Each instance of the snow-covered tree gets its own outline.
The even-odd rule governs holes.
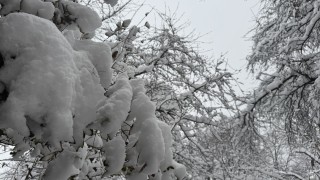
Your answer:
[[[247,108],[239,117],[238,131],[234,134],[233,142],[240,147],[248,149],[248,146],[258,151],[264,150],[265,154],[260,154],[261,160],[266,157],[263,161],[267,163],[254,169],[261,174],[278,179],[294,178],[297,179],[319,178],[319,134],[319,99],[319,38],[320,0],[261,0],[262,8],[258,16],[253,38],[254,44],[252,52],[248,59],[248,69],[257,74],[257,79],[261,81],[260,85],[249,98]]]
[[[96,29],[102,25],[100,16],[91,9],[76,2],[65,0],[0,0],[0,96],[0,140],[1,144],[13,146],[11,161],[17,161],[15,171],[12,175],[14,178],[37,179],[98,179],[116,176],[122,176],[128,179],[182,179],[186,174],[184,166],[173,160],[171,127],[156,117],[157,105],[147,96],[144,81],[138,78],[133,79],[128,71],[117,72],[112,69],[115,60],[121,61],[120,57],[114,58],[114,43],[108,42],[98,42],[91,40],[95,33]],[[115,1],[105,1],[105,5],[109,4],[114,5]]]
[[[234,114],[237,110],[235,107],[236,96],[233,89],[236,84],[231,74],[226,68],[223,58],[217,60],[201,55],[198,48],[197,37],[191,34],[185,35],[183,33],[186,24],[180,24],[179,17],[176,13],[168,14],[162,13],[152,8],[144,14],[144,16],[137,20],[127,18],[116,14],[120,11],[127,11],[126,7],[133,11],[132,7],[141,7],[129,1],[123,1],[112,8],[100,5],[102,1],[95,1],[88,3],[90,1],[82,0],[83,3],[97,10],[103,17],[103,24],[95,38],[101,41],[113,41],[112,51],[115,59],[113,65],[114,73],[128,72],[129,79],[141,78],[145,79],[146,89],[147,94],[156,104],[156,114],[158,118],[171,126],[171,130],[174,139],[173,144],[173,155],[175,159],[183,164],[187,167],[189,174],[192,179],[199,178],[211,177],[218,166],[211,160],[217,157],[211,153],[212,151],[209,146],[204,147],[202,143],[209,144],[212,138],[203,134],[210,130],[212,135],[219,139],[219,131],[222,130],[219,126],[224,124],[228,118],[226,115]],[[159,24],[154,24],[147,21],[149,15],[160,19]],[[140,22],[135,26],[134,21]],[[217,140],[216,145],[222,142]]]

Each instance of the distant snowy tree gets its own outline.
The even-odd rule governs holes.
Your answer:
[[[280,0],[262,0],[262,9],[257,19],[257,25],[255,29],[253,38],[254,44],[252,52],[248,59],[248,69],[257,74],[257,79],[261,82],[259,87],[252,94],[247,102],[249,107],[240,115],[240,122],[238,125],[238,130],[234,135],[234,143],[241,147],[246,149],[251,148],[255,151],[265,151],[259,155],[264,163],[259,166],[249,165],[247,166],[260,174],[277,179],[284,179],[288,178],[301,179],[315,178],[319,179],[319,171],[320,167],[319,158],[320,153],[319,146],[320,119],[319,112],[319,86],[319,57],[320,0],[292,0],[288,1]]]
[[[114,43],[108,42],[98,42],[91,40],[95,33],[96,29],[102,25],[100,16],[91,9],[74,1],[60,0],[43,1],[39,0],[0,0],[0,98],[0,140],[1,144],[13,146],[11,161],[17,161],[14,172],[5,174],[15,179],[100,179],[115,176],[121,176],[131,180],[156,179],[181,179],[185,177],[186,173],[185,167],[173,160],[171,128],[156,117],[157,106],[146,94],[145,84],[143,80],[136,78],[132,79],[130,73],[126,71],[119,73],[112,69],[115,59],[113,49]],[[113,6],[118,1],[105,1]]]

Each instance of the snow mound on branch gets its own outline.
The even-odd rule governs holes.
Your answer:
[[[0,15],[6,15],[10,13],[11,12],[12,12],[16,11],[20,9],[20,4],[21,0],[0,0],[0,5],[1,3],[2,7],[0,11]]]
[[[72,85],[75,81],[75,64],[69,59],[73,59],[71,47],[56,28],[54,24],[34,16],[22,13],[11,13],[0,21],[0,41],[3,42],[0,46],[0,52],[4,55],[6,59],[4,68],[0,72],[0,81],[4,82],[10,91],[9,97],[5,103],[0,106],[1,112],[5,112],[0,115],[1,120],[0,125],[2,127],[15,129],[24,136],[29,135],[29,130],[26,123],[26,116],[27,116],[46,127],[51,133],[46,135],[63,140],[70,140],[73,132],[69,130],[72,126],[71,99],[73,95],[73,90]],[[65,125],[59,128],[59,123]]]
[[[70,146],[64,147],[64,150],[58,155],[56,159],[53,160],[48,166],[45,172],[45,174],[43,178],[47,180],[68,179],[72,176],[77,176],[80,172],[79,168],[80,169],[83,167],[85,160],[87,154],[88,148],[85,144],[84,147],[78,149],[80,150],[76,151],[71,147]]]
[[[173,175],[181,179],[185,176],[185,167],[182,165],[172,160],[173,157],[171,149],[172,143],[171,129],[168,125],[158,120],[155,115],[156,106],[146,95],[143,80],[131,80],[130,83],[133,90],[133,97],[130,114],[127,119],[127,123],[130,124],[133,122],[133,126],[130,131],[129,142],[127,150],[127,159],[126,166],[133,167],[135,169],[131,175],[128,175],[128,179],[140,179],[146,177],[143,175],[150,175],[155,179],[167,179]],[[168,171],[163,177],[161,172],[165,172]],[[175,169],[174,171],[170,171],[170,169]]]
[[[124,75],[120,75],[117,80],[115,84],[111,86],[107,93],[108,98],[101,102],[99,106],[97,111],[98,117],[96,122],[89,127],[94,129],[101,130],[102,135],[106,138],[108,134],[114,134],[121,129],[121,125],[126,119],[130,110],[132,95],[132,89],[129,83],[128,77]]]
[[[179,179],[183,179],[186,175],[186,167],[184,165],[180,164],[175,161],[173,161],[174,173],[178,180]]]
[[[133,100],[131,106],[131,110],[130,114],[128,118],[129,121],[135,120],[131,133],[131,137],[138,137],[137,141],[136,141],[134,146],[129,154],[129,163],[133,163],[132,165],[139,167],[141,172],[148,174],[153,174],[157,172],[164,157],[165,149],[165,145],[161,130],[158,125],[158,121],[155,115],[155,104],[151,102],[149,98],[145,94],[144,84],[142,80],[132,80],[130,83],[133,89]],[[139,154],[138,157],[135,155]]]
[[[50,2],[44,2],[40,0],[22,0],[24,1],[18,0],[0,0],[0,4],[4,5],[3,6],[0,12],[1,15],[6,15],[12,12],[19,11],[39,16],[40,17],[47,19],[52,19],[54,15],[55,8],[53,4]]]
[[[52,19],[54,15],[55,8],[53,4],[49,2],[44,2],[40,0],[25,0],[21,1],[21,11],[27,13],[39,16],[40,17],[47,19]]]
[[[102,25],[101,19],[97,13],[93,10],[83,5],[69,1],[61,1],[61,2],[70,14],[69,18],[74,19],[79,28],[82,33],[89,33],[93,32]]]
[[[23,12],[41,17],[49,20],[53,19],[55,11],[57,13],[55,17],[55,21],[58,22],[57,26],[61,26],[65,29],[71,28],[68,26],[76,26],[82,32],[84,37],[92,38],[96,29],[102,25],[101,19],[95,11],[88,7],[84,5],[70,1],[64,0],[59,1],[59,5],[56,9],[53,3],[57,0],[49,0],[45,1],[39,0],[0,0],[0,3],[2,6],[0,10],[0,15],[6,15],[15,12]]]
[[[125,161],[125,143],[121,136],[116,136],[116,137],[112,139],[112,140],[105,143],[104,144],[103,148],[104,154],[103,154],[105,158],[104,163],[106,167],[106,172],[104,175],[106,176],[111,175],[117,173],[119,173],[121,170]]]
[[[165,171],[168,167],[172,165],[173,154],[171,149],[170,149],[172,145],[172,141],[171,128],[165,123],[161,121],[158,121],[158,125],[161,130],[163,138],[164,138],[164,142],[165,154],[164,159],[161,163],[160,169],[163,171]]]
[[[59,148],[59,141],[73,141],[73,137],[79,143],[83,138],[82,132],[84,127],[96,119],[96,107],[99,101],[105,98],[103,88],[100,83],[100,79],[97,75],[97,71],[88,57],[89,53],[74,51],[69,43],[53,23],[44,19],[29,14],[21,13],[13,13],[8,15],[0,20],[0,52],[5,60],[5,66],[0,69],[0,80],[9,91],[9,95],[6,101],[0,105],[0,128],[12,128],[18,133],[24,136],[34,135],[39,139],[46,141]]]
[[[96,42],[95,42],[91,40],[76,40],[73,46],[74,49],[80,51],[78,50],[85,51],[88,55],[90,60],[95,67],[98,72],[99,78],[100,78],[100,82],[105,89],[108,89],[111,82],[112,73],[111,69],[112,63],[112,59],[111,50],[110,46],[104,43]]]

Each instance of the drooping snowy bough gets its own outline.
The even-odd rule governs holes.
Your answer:
[[[109,44],[90,40],[94,35],[94,30],[101,26],[101,21],[97,13],[87,7],[71,1],[59,0],[44,1],[38,0],[0,0],[0,119],[0,143],[13,146],[13,160],[22,160],[27,157],[26,168],[16,172],[15,177],[22,178],[66,179],[70,178],[87,179],[100,179],[111,176],[124,176],[129,179],[164,179],[183,178],[185,174],[184,166],[174,161],[171,149],[172,139],[169,126],[157,119],[155,115],[155,106],[145,94],[144,83],[140,79],[129,80],[125,72],[112,80],[113,73],[111,68],[113,61]]]

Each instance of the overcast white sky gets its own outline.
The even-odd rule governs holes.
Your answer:
[[[221,55],[225,53],[230,65],[236,69],[243,69],[245,72],[246,63],[245,58],[250,52],[251,46],[251,42],[248,37],[244,37],[254,26],[254,18],[259,8],[258,0],[146,0],[146,3],[153,5],[158,9],[163,10],[167,7],[174,11],[178,6],[178,14],[184,14],[182,20],[188,21],[190,22],[189,31],[195,30],[196,33],[203,34],[210,33],[200,40],[210,42],[207,44],[203,44],[203,49],[212,49],[211,53],[217,58]],[[246,87],[249,88],[254,86],[247,73],[244,72],[238,75],[239,79],[244,82]]]

